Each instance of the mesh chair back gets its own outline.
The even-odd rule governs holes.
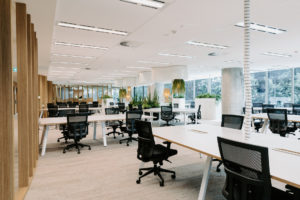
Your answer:
[[[114,102],[110,102],[109,104],[110,106],[114,106]]]
[[[65,103],[61,103],[59,106],[59,108],[67,108],[67,104]]]
[[[125,110],[125,103],[118,103],[118,108],[121,110]]]
[[[179,104],[178,103],[174,103],[173,106],[175,108],[179,108]]]
[[[263,107],[263,103],[253,103],[253,107],[261,107],[262,108]]]
[[[88,113],[89,110],[89,106],[86,104],[80,104],[79,107],[79,113]]]
[[[221,126],[224,127],[236,129],[242,129],[243,124],[244,116],[234,115],[227,115],[223,114],[222,117],[222,119]]]
[[[284,103],[284,107],[290,108],[294,106],[293,105],[292,103]]]
[[[131,132],[135,132],[135,124],[136,120],[141,120],[142,114],[142,112],[137,110],[133,111],[127,111],[126,114],[126,124],[127,130],[130,130]]]
[[[268,149],[264,147],[257,146],[233,141],[218,137],[218,143],[221,156],[224,166],[227,177],[226,178],[226,184],[223,190],[224,196],[229,200],[234,200],[238,199],[243,200],[263,200],[270,199],[271,189],[271,181],[269,169],[269,164]]]
[[[269,120],[269,127],[270,129],[273,133],[284,134],[287,129],[288,124],[287,119],[287,110],[285,109],[268,109],[267,112]]]
[[[55,107],[54,106],[54,104],[52,103],[47,103],[47,108]]]
[[[161,106],[161,119],[164,120],[169,120],[173,119],[173,115],[172,108],[171,106]]]
[[[75,109],[69,109],[65,110],[59,110],[59,117],[66,117],[66,116],[71,114],[75,114]]]
[[[69,108],[75,108],[76,107],[76,103],[71,103],[70,105],[69,103]]]
[[[143,104],[139,104],[138,106],[138,110],[142,111],[143,110],[142,105]]]
[[[145,162],[149,161],[153,153],[153,149],[155,144],[153,135],[152,131],[151,122],[141,121],[137,120],[136,123],[136,128],[138,135],[138,143],[137,158]]]
[[[132,104],[128,104],[129,110],[130,111],[134,110],[133,109],[133,105]]]
[[[293,104],[292,108],[293,110],[293,114],[298,115],[300,115],[300,104]]]
[[[86,114],[69,114],[71,115],[67,115],[67,123],[69,134],[69,135],[74,137],[78,139],[80,139],[84,137],[88,134],[88,125],[87,121],[88,119],[88,115]]]
[[[85,102],[80,102],[80,105],[85,105],[87,103]]]
[[[117,108],[105,108],[105,114],[108,115],[119,114],[119,109]]]
[[[201,105],[198,106],[197,115],[197,119],[201,119]]]
[[[275,106],[271,104],[263,104],[262,108],[262,112],[265,113],[267,113],[267,109],[274,108]]]
[[[93,107],[98,107],[99,104],[98,101],[94,101],[93,103]]]
[[[57,105],[53,105],[53,107],[48,108],[48,116],[51,117],[57,117],[58,115],[58,106]]]

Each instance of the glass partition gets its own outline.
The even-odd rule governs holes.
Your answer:
[[[267,73],[265,72],[259,72],[257,73],[252,73],[251,76],[252,94],[252,102],[255,103],[265,103],[266,91],[266,77]]]
[[[185,99],[188,103],[189,102],[194,100],[194,81],[185,81],[185,91],[186,89],[185,94]]]
[[[197,97],[198,95],[208,93],[208,85],[209,79],[201,79],[199,80],[195,80],[195,96]]]
[[[221,97],[221,87],[222,89],[221,82],[221,77],[214,77],[216,78],[212,78],[211,81],[211,94],[220,95]]]

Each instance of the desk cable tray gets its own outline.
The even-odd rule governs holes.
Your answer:
[[[297,152],[285,149],[280,148],[276,148],[272,150],[277,151],[279,152],[291,154],[291,155],[300,156],[300,152]]]

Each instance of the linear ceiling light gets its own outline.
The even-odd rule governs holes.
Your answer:
[[[60,54],[51,54],[54,56],[65,57],[78,58],[89,59],[93,59],[97,57],[88,56],[84,56],[74,55]]]
[[[77,65],[81,65],[86,66],[89,65],[85,63],[81,63],[69,62],[50,62],[53,64],[64,64]]]
[[[271,56],[281,57],[285,57],[288,58],[293,56],[291,55],[283,54],[268,52],[262,54],[264,55]]]
[[[193,56],[181,55],[176,54],[162,53],[157,54],[161,56],[166,56],[177,57],[191,59],[192,57]]]
[[[136,62],[139,62],[137,63],[150,64],[154,64],[165,65],[169,65],[169,63],[163,62],[150,61],[140,60]]]
[[[268,26],[254,23],[251,23],[250,25],[250,29],[254,30],[268,33],[273,34],[280,34],[288,31],[283,29],[282,29]],[[236,24],[235,25],[235,26],[240,27],[244,27],[244,22],[240,22]]]
[[[129,69],[152,69],[149,67],[144,67],[136,66],[132,66],[130,67],[126,67]]]
[[[79,44],[68,43],[62,42],[55,42],[55,45],[69,46],[73,47],[88,48],[97,49],[106,50],[109,48],[105,47],[102,47],[89,45]]]
[[[73,28],[82,30],[98,32],[114,34],[119,35],[125,36],[129,34],[127,32],[114,30],[102,28],[93,27],[91,26],[81,25],[65,22],[59,22],[57,25],[62,27]]]
[[[194,45],[196,46],[200,46],[213,48],[224,49],[229,47],[227,46],[219,45],[215,44],[203,43],[204,42],[191,41],[187,41],[186,44]]]
[[[165,3],[161,1],[155,0],[119,0],[121,1],[129,3],[131,3],[144,6],[152,8],[158,9],[163,7]]]

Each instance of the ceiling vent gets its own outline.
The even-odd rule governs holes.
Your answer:
[[[212,52],[207,55],[209,56],[215,56],[219,55],[215,52]]]
[[[137,47],[141,45],[139,42],[131,41],[124,41],[120,42],[120,45],[126,47]]]

